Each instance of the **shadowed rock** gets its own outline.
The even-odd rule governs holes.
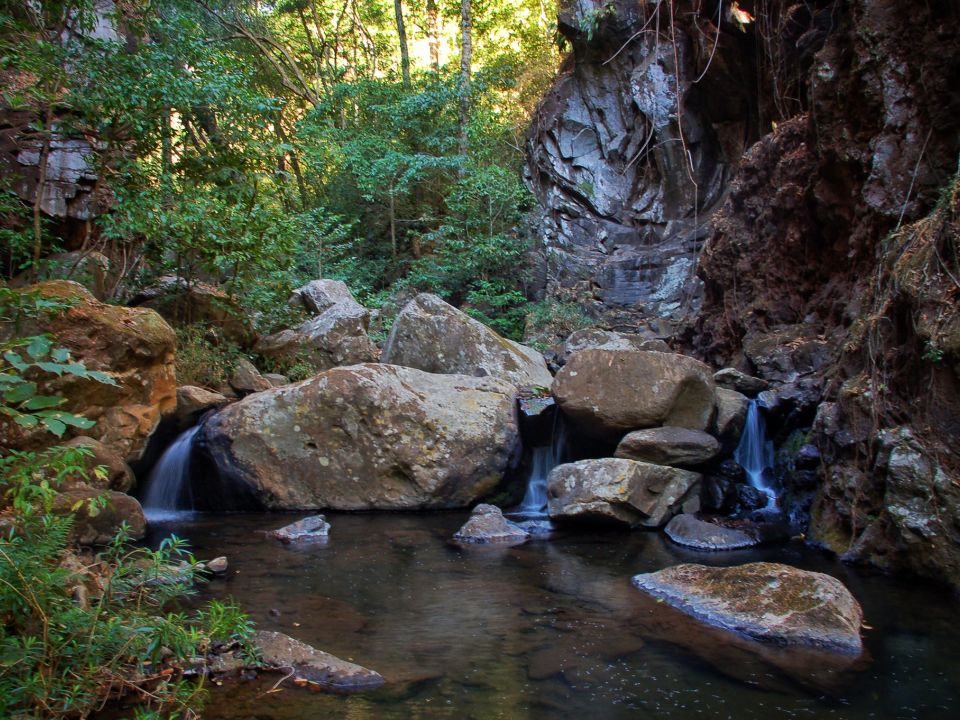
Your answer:
[[[661,465],[685,467],[701,465],[713,459],[720,452],[720,446],[717,440],[709,434],[701,431],[672,427],[658,427],[630,432],[622,439],[615,452],[615,457],[636,460]]]
[[[530,536],[528,532],[504,517],[500,508],[489,504],[480,504],[475,507],[471,516],[468,520],[453,536],[456,541],[464,543],[479,544],[517,544],[527,541]]]
[[[750,547],[758,544],[758,539],[752,535],[742,530],[720,526],[713,523],[703,521],[690,514],[682,514],[674,517],[665,527],[665,532],[670,539],[679,544],[696,549],[713,551],[728,550]]]

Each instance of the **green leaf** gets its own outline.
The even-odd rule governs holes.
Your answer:
[[[22,427],[30,429],[36,427],[39,421],[37,417],[33,415],[20,415],[15,418],[15,422]]]
[[[67,428],[65,424],[59,420],[47,417],[41,420],[48,430],[58,437],[62,437]]]
[[[13,351],[9,351],[4,354],[4,359],[19,371],[26,371],[31,366],[26,362],[25,362],[19,354]]]
[[[64,372],[68,369],[68,366],[60,363],[48,362],[39,362],[35,365],[40,369],[55,374],[58,376],[62,376]]]
[[[23,402],[35,396],[37,391],[37,387],[36,383],[30,382],[25,382],[16,386],[4,393],[4,403],[14,404]]]
[[[60,396],[38,396],[31,397],[23,406],[23,410],[39,410],[56,407],[63,403],[66,399]]]
[[[51,343],[49,339],[44,336],[37,336],[32,338],[30,343],[26,349],[27,352],[35,361],[47,355],[51,347]]]
[[[59,363],[63,363],[68,361],[70,356],[70,351],[65,348],[54,348],[51,354],[53,360]]]

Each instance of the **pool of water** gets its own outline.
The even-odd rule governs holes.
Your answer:
[[[262,629],[277,630],[382,673],[387,682],[380,690],[348,695],[313,693],[293,687],[270,693],[276,677],[213,688],[203,718],[282,720],[309,718],[389,719],[654,718],[954,718],[960,697],[960,633],[956,620],[960,604],[947,590],[899,581],[847,567],[799,544],[707,555],[683,549],[656,532],[569,530],[513,548],[456,546],[448,540],[465,520],[467,513],[428,514],[327,514],[332,527],[328,543],[289,547],[264,537],[261,531],[280,527],[303,516],[268,514],[194,515],[151,526],[151,543],[172,532],[188,539],[199,559],[227,555],[230,565],[227,577],[210,582],[205,595],[236,598]],[[864,606],[867,656],[854,660],[761,645],[704,628],[631,587],[630,576],[684,562],[730,565],[758,560],[782,562],[840,577]]]

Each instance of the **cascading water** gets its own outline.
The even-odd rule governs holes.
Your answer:
[[[543,518],[547,516],[547,477],[553,468],[562,463],[565,450],[565,430],[562,422],[556,422],[550,444],[532,448],[532,466],[523,500],[513,515],[525,518]]]
[[[774,450],[772,441],[767,440],[765,434],[765,424],[756,400],[751,400],[748,409],[747,416],[740,442],[733,457],[744,469],[749,479],[751,486],[765,493],[767,497],[767,503],[762,511],[775,511],[777,506],[777,490],[768,483],[765,471],[772,470],[774,463]]]
[[[150,473],[147,482],[143,505],[147,520],[155,522],[179,516],[185,511],[191,511],[195,508],[190,483],[190,465],[194,439],[200,428],[199,424],[182,433],[165,451]]]

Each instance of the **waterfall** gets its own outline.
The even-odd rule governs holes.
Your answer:
[[[519,507],[511,514],[527,518],[542,518],[547,516],[547,477],[553,468],[562,463],[565,450],[565,431],[563,423],[556,421],[551,439],[551,444],[532,448],[532,466],[524,497]]]
[[[768,499],[763,511],[776,510],[777,492],[766,480],[764,471],[773,469],[774,461],[774,451],[772,441],[767,440],[765,434],[765,424],[756,400],[750,400],[746,421],[740,441],[733,458],[743,467],[749,479],[751,486],[765,493]]]
[[[176,516],[178,512],[194,510],[194,505],[190,481],[190,467],[193,441],[200,428],[199,424],[182,433],[165,451],[151,471],[147,480],[143,504],[144,511],[148,520],[156,522]]]

